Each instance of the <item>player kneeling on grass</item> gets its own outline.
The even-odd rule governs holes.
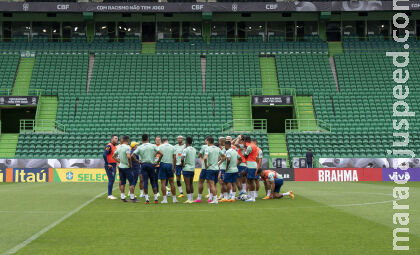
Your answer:
[[[221,201],[222,202],[235,202],[236,190],[236,184],[235,186],[238,176],[238,160],[240,161],[241,158],[237,152],[232,148],[231,147],[231,142],[226,140],[225,145],[225,151],[226,149],[225,155],[221,158],[223,159],[219,162],[219,166],[223,161],[226,161],[226,171],[224,175],[223,184],[224,182],[227,186],[225,190],[224,197]],[[227,191],[231,191],[229,196]]]
[[[270,170],[266,170],[258,169],[257,173],[266,184],[268,189],[268,196],[264,199],[277,199],[281,198],[285,196],[289,196],[293,199],[294,199],[294,195],[292,191],[290,191],[286,193],[280,193],[280,189],[283,184],[283,179],[280,174],[279,175],[276,171]]]
[[[131,152],[129,144],[130,140],[128,136],[123,136],[121,139],[121,144],[116,150],[113,156],[114,160],[119,163],[119,173],[120,181],[121,201],[127,202],[125,195],[125,185],[128,178],[130,188],[129,186],[130,192],[130,200],[133,202],[138,202],[134,195],[135,182],[134,179],[134,174],[132,169]]]
[[[189,204],[193,203],[193,192],[194,194],[193,182],[195,171],[195,167],[196,151],[194,147],[192,147],[192,144],[193,140],[191,137],[187,137],[186,140],[186,147],[183,149],[181,159],[182,173],[184,178],[185,186],[186,184],[187,199],[188,200],[183,203]]]

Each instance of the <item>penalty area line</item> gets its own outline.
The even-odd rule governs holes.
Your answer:
[[[15,253],[29,244],[38,238],[43,234],[47,232],[68,218],[75,214],[88,205],[100,197],[104,195],[105,192],[101,192],[101,193],[92,198],[71,211],[56,221],[42,229],[42,230],[33,235],[29,238],[2,254],[5,254],[3,255],[9,254],[13,254]]]

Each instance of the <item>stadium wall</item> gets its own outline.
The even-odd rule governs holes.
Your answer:
[[[145,15],[138,13],[131,13],[131,17],[123,17],[121,13],[100,13],[94,15],[94,22],[138,22],[142,21],[147,22],[172,22],[176,21],[183,22],[203,22],[202,13],[175,13],[168,17],[161,13]],[[320,21],[320,16],[318,12],[308,13],[299,13],[295,12],[289,17],[284,17],[276,13],[252,13],[250,17],[244,17],[239,13],[213,13],[211,22],[238,22],[243,21],[247,22],[262,21]],[[23,22],[37,21],[38,22],[87,22],[80,13],[57,13],[55,17],[48,17],[46,13],[13,13],[13,17],[2,17],[2,21]],[[369,16],[359,16],[357,12],[344,12],[342,13],[333,13],[328,21],[364,21],[391,20],[396,13],[397,12],[369,12]],[[416,11],[413,11],[409,19],[415,20],[420,19],[420,12]]]

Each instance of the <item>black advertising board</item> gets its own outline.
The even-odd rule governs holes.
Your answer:
[[[273,170],[275,171],[282,176],[283,180],[288,181],[293,181],[295,180],[294,169],[292,168],[277,168]]]
[[[188,2],[170,3],[166,2],[160,3],[146,3],[142,2],[134,3],[103,3],[85,2],[81,3],[39,2],[0,2],[0,12],[10,11],[11,12],[95,12],[99,13],[116,12],[146,13],[173,12],[201,13],[205,12],[303,12],[350,11],[356,12],[363,11],[393,11],[393,1],[315,1],[311,2],[307,1],[300,1],[298,2],[211,2],[203,3],[193,2],[195,3]],[[409,11],[420,10],[420,1],[406,1],[408,2],[399,1],[398,6],[407,6]]]
[[[293,105],[293,96],[252,96],[252,105],[259,106],[280,106]]]
[[[10,105],[19,106],[36,106],[38,102],[38,97],[36,96],[0,96],[0,106]]]

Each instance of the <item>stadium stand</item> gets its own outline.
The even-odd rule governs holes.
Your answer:
[[[389,121],[391,117],[392,94],[383,88],[391,89],[392,82],[389,78],[392,67],[384,54],[375,52],[375,48],[391,48],[392,43],[375,37],[365,41],[357,41],[347,38],[343,41],[344,54],[335,54],[334,58],[339,88],[335,84],[328,54],[328,44],[317,36],[309,37],[304,41],[287,41],[282,37],[272,37],[264,43],[261,37],[249,37],[247,42],[230,42],[214,36],[208,43],[199,38],[192,37],[182,41],[161,38],[156,44],[156,54],[141,54],[141,44],[138,38],[121,43],[110,42],[109,38],[96,39],[90,44],[79,38],[66,43],[43,42],[52,46],[51,52],[43,52],[44,46],[36,40],[23,44],[2,42],[0,46],[4,49],[14,50],[33,49],[38,51],[30,87],[42,89],[44,95],[58,95],[57,121],[66,126],[66,133],[21,133],[15,157],[41,157],[64,158],[72,157],[99,158],[104,144],[113,132],[129,134],[134,139],[140,139],[138,132],[170,137],[172,143],[178,134],[193,135],[197,150],[205,136],[211,134],[220,137],[222,125],[232,120],[232,96],[250,96],[250,88],[262,88],[261,77],[260,56],[274,56],[279,87],[295,88],[298,103],[306,106],[310,112],[307,116],[331,124],[331,132],[308,131],[304,132],[289,132],[286,136],[289,159],[304,156],[308,148],[312,148],[316,157],[387,157],[385,150],[392,142],[392,125]],[[18,61],[19,55],[7,54],[2,60],[13,64],[0,66],[9,70],[3,72],[2,87],[10,87]],[[418,87],[412,86],[411,95],[407,102],[415,112],[420,107]],[[252,133],[261,143],[265,156],[270,156],[267,133]],[[419,59],[415,54],[411,60],[410,72],[418,72]],[[89,53],[94,53],[94,63],[88,88]],[[412,133],[414,142],[419,138],[417,130]],[[418,76],[413,75],[412,84],[418,83]],[[82,139],[89,139],[89,144],[79,144]],[[413,125],[418,126],[419,120],[414,120]]]
[[[255,87],[260,88],[261,84],[260,63],[259,60],[258,55],[239,55],[221,56],[209,55],[207,58],[206,91],[213,93],[221,93],[235,95],[249,95],[250,89]]]
[[[396,83],[389,77],[393,72],[393,66],[389,64],[391,60],[384,53],[393,43],[375,38],[375,41],[345,41],[344,46],[345,54],[335,56],[335,60],[340,88],[340,92],[320,89],[313,91],[314,105],[318,119],[328,122],[333,126],[333,133],[290,133],[287,137],[290,157],[303,157],[308,148],[312,148],[317,156],[326,158],[337,157],[349,158],[354,157],[390,157],[386,153],[386,149],[392,147],[393,138],[392,111],[394,100],[392,90]],[[419,59],[418,55],[412,54],[410,58],[410,65],[408,69],[410,73],[410,96],[405,100],[413,112],[420,110],[419,100],[420,96],[418,87],[413,85],[419,83],[418,73]],[[416,151],[417,147],[416,142],[420,138],[418,127],[418,118],[413,118],[410,124],[410,147],[406,148]],[[324,93],[316,93],[320,90]]]
[[[20,56],[17,54],[12,54],[4,52],[0,54],[0,89],[12,89],[15,76]]]
[[[200,56],[188,55],[146,55],[114,54],[96,54],[89,92],[86,93],[88,62],[88,54],[83,54],[42,54],[37,56],[31,88],[41,88],[46,94],[59,95],[57,121],[65,125],[68,134],[21,134],[16,153],[16,157],[44,157],[46,150],[53,158],[68,157],[69,152],[74,153],[73,157],[91,158],[100,155],[104,143],[115,131],[130,135],[134,138],[140,139],[138,132],[151,134],[152,138],[156,135],[167,136],[172,139],[179,134],[194,135],[197,150],[205,136],[211,134],[221,136],[221,126],[232,119],[231,93],[248,93],[248,89],[241,89],[248,78],[259,82],[258,56],[213,56],[208,66],[210,70],[220,65],[222,68],[233,67],[235,72],[239,72],[237,83],[230,87],[229,80],[222,82],[228,73],[219,72],[223,74],[208,83],[208,91],[203,95],[201,75]],[[73,143],[71,139],[55,139],[61,137],[91,137],[93,146],[88,153],[83,149],[78,149],[79,142]],[[48,149],[50,145],[39,145],[36,141],[45,140],[50,142],[53,150]],[[263,144],[267,136],[258,134]],[[239,79],[241,73],[245,76]]]
[[[44,53],[46,54],[37,54],[35,58],[35,63],[30,87],[33,89],[41,89],[44,95],[60,95],[64,98],[70,95],[79,95],[86,90],[88,63],[88,53],[68,54]]]

